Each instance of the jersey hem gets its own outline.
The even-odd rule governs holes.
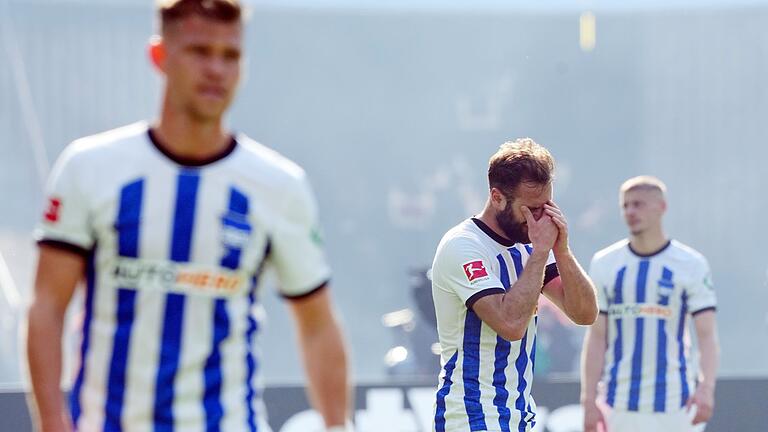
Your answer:
[[[489,288],[480,291],[476,293],[471,296],[466,300],[465,304],[467,308],[471,308],[478,300],[486,296],[496,294],[502,294],[506,292],[503,288],[497,287]]]
[[[78,245],[68,242],[59,240],[49,239],[41,239],[37,241],[38,246],[46,246],[54,248],[60,250],[73,253],[79,255],[83,257],[88,257],[91,251]]]
[[[700,313],[708,311],[716,311],[716,307],[714,306],[710,306],[691,312],[692,317],[693,316],[695,316]]]
[[[304,293],[296,295],[292,295],[282,294],[280,295],[285,299],[291,301],[301,300],[310,297],[326,288],[330,282],[329,278],[316,287]]]

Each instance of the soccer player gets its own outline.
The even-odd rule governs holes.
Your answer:
[[[712,416],[718,355],[715,314],[716,300],[707,261],[700,253],[681,243],[667,238],[662,225],[662,219],[667,207],[665,196],[666,186],[658,179],[647,175],[628,179],[620,188],[620,202],[630,238],[618,242],[596,253],[591,264],[590,274],[598,290],[600,313],[598,320],[587,332],[582,353],[582,382],[581,401],[585,410],[584,431],[598,432],[598,424],[610,432],[651,431],[693,431],[693,425],[706,421]],[[687,319],[693,317],[699,343],[700,369],[698,383],[694,384],[688,349]],[[601,377],[605,387],[605,402],[609,407],[607,416],[598,408],[597,387]],[[696,416],[691,419],[688,411],[695,404]]]
[[[552,199],[554,161],[547,149],[526,138],[503,144],[491,158],[488,169],[489,197],[481,214],[460,223],[445,234],[437,248],[433,264],[433,290],[441,352],[441,365],[434,420],[434,431],[529,431],[535,424],[536,407],[531,392],[535,355],[537,319],[537,301],[542,293],[577,324],[585,325],[593,323],[598,313],[595,289],[569,249],[567,220]]]
[[[297,328],[309,381],[309,397],[331,431],[344,429],[348,401],[345,347],[331,306],[327,281],[331,276],[318,235],[318,217],[315,201],[303,170],[284,157],[241,134],[234,135],[223,125],[223,116],[234,95],[240,74],[243,30],[241,7],[236,0],[167,0],[158,4],[160,31],[148,47],[152,63],[165,78],[160,118],[151,124],[139,123],[75,141],[65,149],[52,171],[47,192],[49,203],[38,233],[40,254],[29,318],[27,348],[38,427],[44,432],[146,430],[268,431],[259,384],[260,365],[255,340],[260,324],[257,309],[263,270],[271,266],[279,277],[281,294],[288,299]],[[67,405],[59,388],[62,365],[61,339],[64,314],[79,280],[86,279],[80,363]]]

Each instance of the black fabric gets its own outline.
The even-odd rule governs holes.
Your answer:
[[[216,162],[226,157],[232,153],[237,146],[237,142],[233,135],[229,144],[223,151],[209,157],[201,159],[184,157],[176,155],[170,152],[158,138],[152,129],[150,128],[147,133],[151,142],[155,147],[159,151],[168,158],[180,165],[191,167],[199,167]]]
[[[67,242],[58,240],[46,239],[42,239],[37,242],[39,246],[45,246],[50,247],[69,252],[74,253],[81,256],[85,258],[89,257],[91,250],[86,249],[80,246]]]
[[[327,280],[322,283],[316,287],[305,293],[296,295],[291,295],[281,294],[282,297],[288,300],[293,301],[305,299],[314,295],[318,293],[327,288],[327,287],[331,280]]]
[[[667,249],[671,244],[671,240],[668,240],[666,244],[656,251],[650,253],[644,254],[640,253],[636,251],[632,248],[631,244],[628,244],[628,247],[631,252],[635,255],[639,257],[644,258],[652,257],[661,253]]]
[[[488,288],[478,292],[474,294],[469,298],[467,300],[465,304],[469,309],[480,299],[486,296],[496,294],[503,294],[506,292],[503,288],[498,287],[494,288]]]
[[[716,307],[714,306],[710,306],[712,307],[706,307],[699,310],[695,311],[690,314],[693,316],[695,316],[700,313],[708,311],[716,311]]]
[[[552,280],[558,277],[559,277],[559,271],[557,267],[556,263],[551,263],[546,266],[544,275],[544,279],[542,287],[544,286]]]
[[[503,246],[510,247],[515,245],[515,242],[500,235],[494,231],[489,227],[485,223],[478,219],[473,217],[471,219],[481,230],[495,241]]]

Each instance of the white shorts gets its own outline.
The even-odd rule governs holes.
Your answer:
[[[704,424],[693,426],[691,422],[694,412],[687,412],[684,408],[678,411],[663,413],[643,413],[623,411],[610,410],[606,418],[607,426],[607,432],[646,432],[653,431],[676,432],[700,432],[704,430],[705,426]]]

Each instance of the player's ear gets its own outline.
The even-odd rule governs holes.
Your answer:
[[[492,187],[490,193],[490,197],[492,206],[495,210],[499,211],[504,209],[506,205],[506,198],[502,192],[498,188]]]
[[[165,59],[166,55],[165,46],[162,37],[158,35],[155,35],[150,38],[148,46],[148,53],[151,61],[154,66],[159,70],[165,72]]]

